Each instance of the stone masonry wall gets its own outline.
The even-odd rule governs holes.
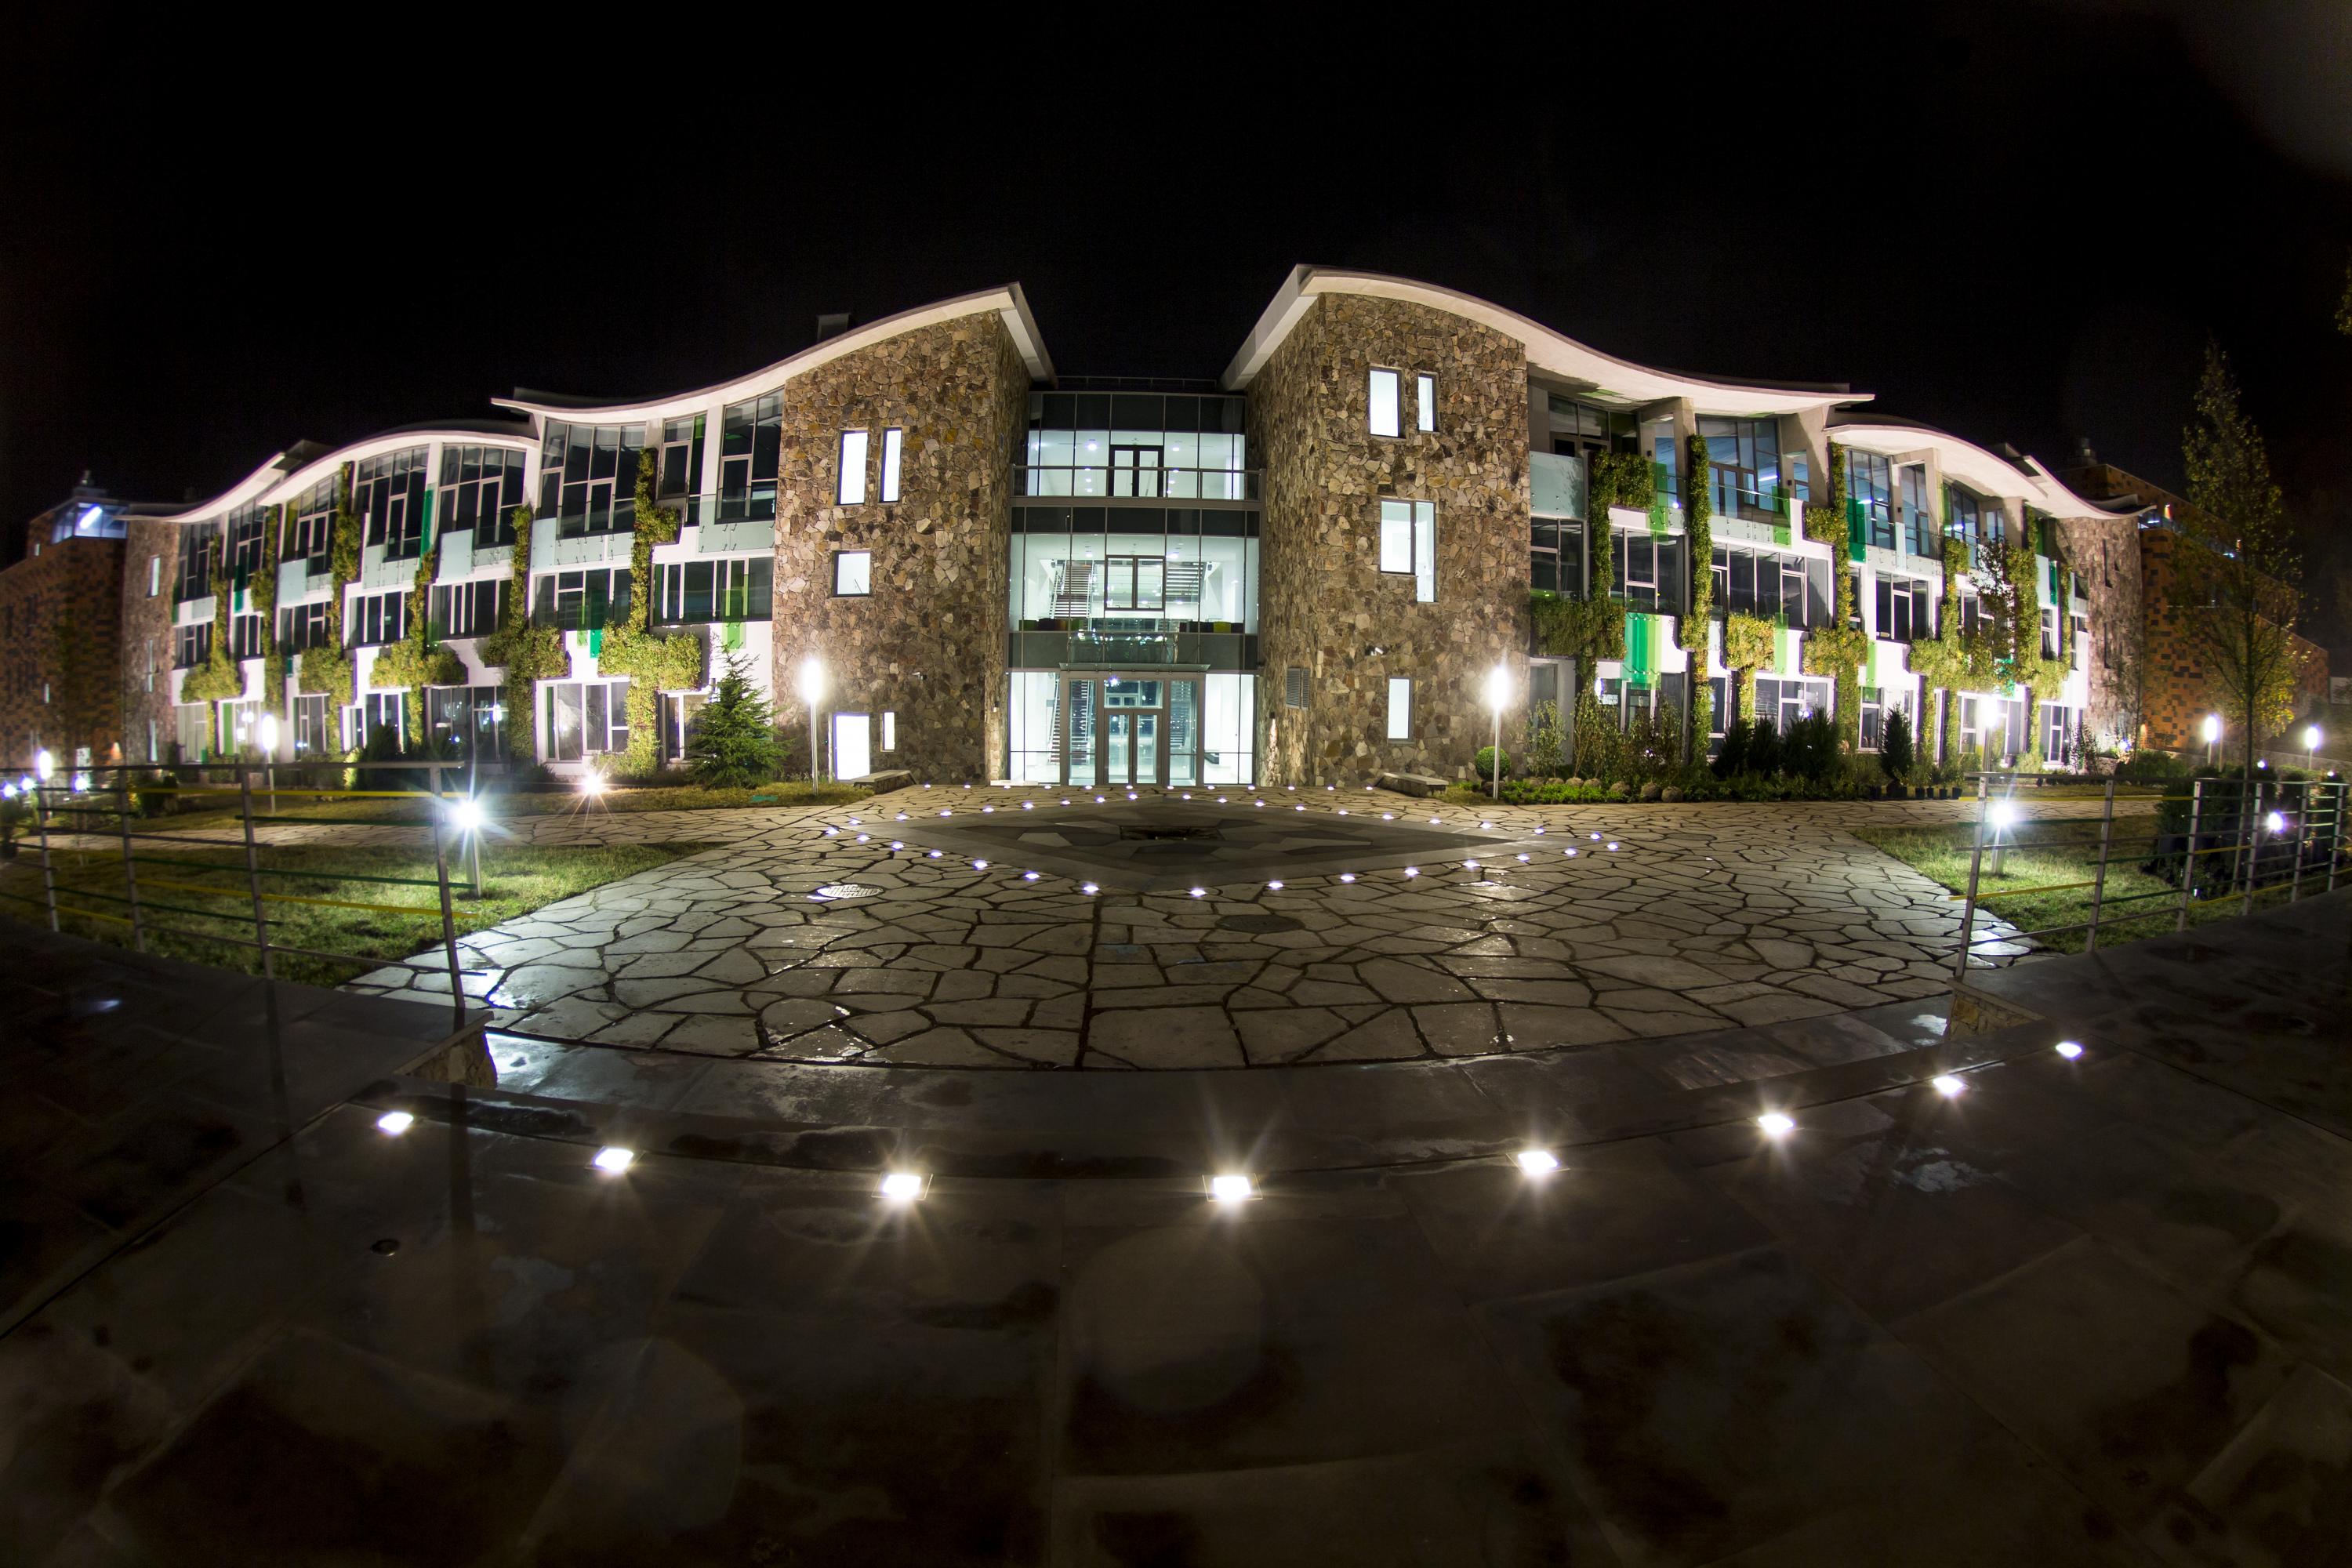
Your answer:
[[[2200,727],[2204,717],[2222,706],[2219,693],[2207,676],[2194,641],[2174,598],[2173,584],[2179,570],[2190,570],[2199,547],[2163,529],[2150,529],[2140,532],[2141,598],[2145,617],[2142,693],[2146,734],[2141,743],[2165,749],[2200,750]],[[2296,710],[2302,713],[2326,700],[2328,663],[2326,649],[2299,637],[2294,639],[2305,660]]]
[[[2081,577],[2090,607],[2089,700],[2085,718],[2095,735],[2136,741],[2140,702],[2139,674],[2142,643],[2142,594],[2139,533],[2135,519],[2121,517],[2105,520],[2059,520],[2057,529],[2063,561]]]
[[[125,760],[136,763],[156,763],[167,758],[176,731],[172,702],[173,595],[183,529],[178,524],[133,518],[128,521],[121,607]],[[152,598],[148,593],[151,558],[160,558],[160,589]],[[154,673],[152,689],[149,690],[146,662],[152,643]],[[151,733],[156,749],[149,753]]]
[[[1003,775],[1006,582],[1013,434],[1024,424],[1029,376],[1001,320],[992,311],[915,330],[857,351],[793,379],[785,388],[774,581],[774,670],[779,721],[805,734],[808,714],[798,695],[798,670],[813,652],[830,672],[821,712],[868,711],[875,770],[903,768],[928,781],[983,781]],[[841,432],[854,427],[869,431],[867,502],[848,508],[836,503]],[[833,553],[843,549],[872,551],[872,595],[843,598],[833,595]],[[896,426],[905,429],[899,502],[877,500],[884,429]],[[884,711],[896,712],[897,751],[881,752]]]
[[[90,744],[99,762],[110,761],[120,738],[120,711],[114,698],[120,658],[120,583],[122,575],[123,542],[97,537],[43,542],[42,551],[0,571],[0,766],[21,768],[43,746],[66,762],[75,747]],[[85,686],[78,704],[68,689],[76,677],[58,665],[57,627],[68,617],[82,658],[79,678]]]
[[[1466,777],[1492,730],[1483,683],[1498,658],[1513,668],[1514,701],[1502,719],[1507,750],[1524,729],[1529,498],[1527,367],[1521,344],[1496,331],[1430,307],[1363,296],[1321,295],[1251,384],[1249,437],[1265,474],[1259,606],[1263,666],[1258,716],[1263,782],[1274,786],[1370,782],[1386,771]],[[1384,497],[1436,505],[1436,602],[1416,604],[1412,577],[1379,571],[1380,502]],[[1404,381],[1403,435],[1391,439],[1368,433],[1368,373],[1375,366],[1398,369]],[[1413,679],[1412,739],[1385,740],[1388,679]],[[1413,377],[1435,374],[1439,405],[1434,432],[1414,429]],[[1307,709],[1285,706],[1286,671],[1294,666],[1309,671]]]

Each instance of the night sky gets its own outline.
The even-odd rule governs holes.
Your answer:
[[[869,319],[1009,279],[1022,282],[1064,374],[1215,376],[1294,262],[1386,270],[1470,291],[1635,361],[1729,376],[1852,382],[1888,411],[2063,464],[2078,435],[2107,459],[2178,488],[2179,434],[2206,336],[2229,349],[2311,547],[2317,599],[2352,528],[2352,341],[2331,329],[2352,237],[2352,5],[2187,0],[1629,9],[1612,23],[1562,6],[1520,17],[1377,7],[1299,26],[1172,10],[1055,18],[1002,10],[961,34],[871,13],[777,11],[777,31],[719,12],[500,29],[466,17],[352,37],[309,28],[252,37],[102,7],[17,19],[9,45],[0,182],[0,517],[20,519],[58,499],[81,470],[129,500],[212,495],[298,437],[335,443],[425,418],[479,416],[515,385],[623,396],[674,391],[745,372],[804,346],[822,310]]]

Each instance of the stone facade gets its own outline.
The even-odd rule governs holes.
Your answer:
[[[180,524],[134,517],[129,520],[121,586],[121,676],[125,761],[157,763],[169,759],[175,733],[173,690],[174,590],[183,528]],[[157,590],[150,595],[151,563]]]
[[[875,770],[908,769],[919,779],[961,782],[1000,777],[1004,768],[1005,613],[1014,439],[1025,422],[1028,371],[998,314],[984,312],[900,333],[816,367],[784,384],[773,604],[774,669],[780,722],[804,733],[808,717],[798,695],[798,672],[808,655],[821,658],[829,675],[821,711],[870,712]],[[837,504],[841,434],[849,428],[869,431],[867,502],[854,507]],[[871,595],[842,598],[833,594],[833,555],[843,549],[872,552]],[[877,499],[884,430],[904,429],[900,500],[887,504]],[[895,713],[896,751],[883,752],[882,713]]]
[[[2090,606],[2090,647],[2087,666],[2088,695],[2084,719],[2095,736],[2136,741],[2141,716],[2140,683],[2143,656],[2142,584],[2139,531],[2133,518],[2120,517],[2110,520],[2061,519],[2055,524],[2063,560],[2079,577]]]
[[[1258,716],[1262,781],[1272,786],[1367,782],[1391,771],[1466,778],[1493,726],[1483,692],[1487,671],[1500,659],[1514,668],[1514,706],[1502,716],[1507,738],[1523,730],[1529,510],[1528,373],[1523,345],[1505,334],[1425,305],[1360,295],[1324,294],[1275,352],[1250,386],[1249,439],[1265,470],[1259,606],[1262,664]],[[1416,604],[1413,577],[1380,572],[1380,502],[1387,499],[1435,504],[1436,600]],[[1391,438],[1369,434],[1367,378],[1373,366],[1398,369],[1403,381],[1402,436]],[[1386,740],[1389,679],[1413,680],[1411,740]],[[1415,429],[1414,376],[1435,375],[1439,408],[1433,432]],[[1286,670],[1307,670],[1307,707],[1285,705]]]
[[[0,573],[0,767],[21,769],[44,746],[66,763],[74,748],[89,745],[99,762],[113,760],[121,740],[120,706],[115,700],[116,671],[121,664],[120,608],[125,543],[121,540],[91,537],[48,538],[49,513],[31,524],[24,559]],[[59,626],[72,626],[73,653],[60,659]]]

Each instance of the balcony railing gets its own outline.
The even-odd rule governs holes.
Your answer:
[[[1111,466],[1051,467],[1014,465],[1013,489],[1016,497],[1152,500],[1184,500],[1252,502],[1261,500],[1263,470],[1162,467]]]

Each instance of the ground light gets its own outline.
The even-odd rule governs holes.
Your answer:
[[[1258,1194],[1252,1176],[1245,1173],[1212,1174],[1208,1183],[1210,1195],[1220,1204],[1235,1204],[1252,1200]]]
[[[1955,1098],[1965,1092],[1967,1086],[1961,1078],[1954,1075],[1946,1074],[1937,1076],[1931,1080],[1933,1088],[1945,1098]]]
[[[1785,1113],[1777,1111],[1769,1111],[1759,1115],[1756,1120],[1759,1128],[1768,1137],[1778,1139],[1785,1136],[1794,1130],[1795,1124],[1793,1119]]]
[[[49,751],[44,749],[37,752],[35,760],[35,772],[41,783],[47,784],[53,775],[55,765],[54,757]]]
[[[601,773],[592,769],[583,774],[580,784],[581,792],[585,796],[593,799],[601,795],[604,790],[604,783]]]
[[[883,1175],[878,1193],[887,1200],[902,1204],[916,1201],[924,1195],[927,1184],[923,1173],[906,1171],[893,1171]]]
[[[1403,868],[1402,875],[1409,879],[1415,878],[1419,875],[1419,868],[1409,866]]]
[[[2053,1048],[2062,1058],[2071,1060],[2078,1058],[2083,1055],[2084,1047],[2077,1042],[2070,1040],[2063,1040],[2055,1044]]]
[[[1091,882],[1082,883],[1081,891],[1085,894],[1090,896],[1097,894],[1099,890],[1098,885]]]
[[[592,1162],[595,1168],[607,1174],[619,1174],[629,1169],[635,1157],[633,1150],[617,1146],[604,1146],[598,1151]]]
[[[460,833],[470,834],[479,829],[484,822],[483,814],[478,802],[470,798],[462,798],[451,804],[447,813],[450,823]]]
[[[378,1130],[388,1136],[398,1136],[408,1131],[415,1121],[414,1114],[404,1110],[391,1110],[379,1117],[375,1123]]]
[[[1531,1177],[1544,1175],[1559,1170],[1559,1163],[1556,1156],[1548,1150],[1540,1148],[1528,1148],[1518,1152],[1514,1158],[1522,1172]]]
[[[1277,891],[1282,889],[1285,885],[1281,880],[1271,880],[1266,884],[1267,889]]]

